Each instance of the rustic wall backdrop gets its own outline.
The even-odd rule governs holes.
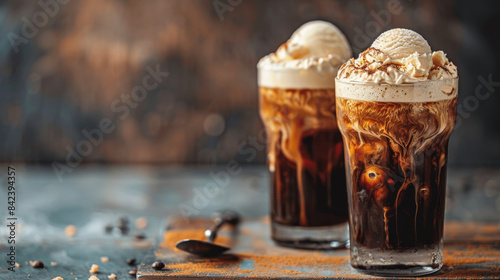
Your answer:
[[[275,50],[298,27],[306,21],[319,19],[331,21],[344,31],[352,45],[356,56],[383,31],[395,27],[411,28],[422,34],[435,50],[442,49],[459,68],[460,80],[459,103],[462,107],[457,127],[450,144],[450,160],[452,165],[492,165],[500,163],[500,82],[500,51],[498,1],[408,1],[402,0],[370,1],[216,0],[149,0],[43,0],[39,1],[3,1],[0,8],[0,160],[51,163],[56,160],[64,163],[68,157],[73,161],[127,163],[224,163],[231,159],[253,163],[265,163],[265,153],[262,147],[262,126],[257,109],[256,64],[259,58]],[[133,93],[138,99],[129,99]]]

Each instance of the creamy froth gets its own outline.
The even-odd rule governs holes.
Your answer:
[[[334,79],[340,66],[351,56],[351,50],[346,38],[339,29],[330,23],[322,21],[313,21],[305,24],[295,31],[291,37],[287,42],[280,46],[276,52],[262,58],[257,65],[258,69],[258,82],[259,86],[274,88],[305,88],[314,89],[335,88]]]
[[[336,97],[360,100],[365,101],[394,102],[431,102],[456,98],[458,91],[458,78],[453,79],[448,79],[430,80],[418,83],[404,84],[395,85],[354,82],[339,80],[336,81]]]

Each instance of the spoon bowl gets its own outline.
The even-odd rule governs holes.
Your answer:
[[[221,254],[230,249],[230,248],[223,246],[218,245],[213,243],[199,240],[189,239],[184,239],[176,243],[175,247],[180,250],[196,255],[203,257],[213,257]]]

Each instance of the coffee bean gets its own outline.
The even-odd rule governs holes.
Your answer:
[[[165,264],[164,263],[160,261],[157,261],[152,264],[152,268],[156,270],[160,270],[164,268],[165,266]]]
[[[125,216],[120,216],[118,222],[119,220],[119,225],[128,225],[129,223],[129,221],[127,217]]]
[[[134,265],[136,263],[136,259],[134,258],[129,258],[131,259],[127,259],[126,262],[128,265]]]
[[[117,227],[120,229],[120,230],[122,234],[122,235],[126,235],[128,233],[129,229],[127,225],[121,225]]]
[[[43,262],[42,262],[38,260],[34,261],[30,261],[30,265],[34,268],[44,268],[44,266]]]
[[[134,237],[139,240],[142,240],[146,238],[145,234],[143,233],[138,233],[134,234]]]
[[[110,224],[107,224],[104,229],[107,234],[108,232],[108,234],[112,232],[113,228],[114,227]]]
[[[137,272],[137,268],[135,268],[131,270],[128,272],[129,275],[136,276]]]

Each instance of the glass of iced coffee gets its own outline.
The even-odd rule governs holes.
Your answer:
[[[271,192],[271,225],[272,239],[279,245],[302,248],[328,248],[345,246],[348,236],[347,230],[348,212],[342,138],[337,126],[335,107],[335,88],[334,79],[340,66],[351,56],[351,50],[345,36],[333,24],[323,21],[313,21],[303,25],[276,52],[262,58],[258,65],[258,74],[260,113],[267,133],[268,164],[272,179]]]
[[[350,213],[350,234],[351,266],[369,273],[392,276],[415,276],[433,273],[442,267],[443,225],[449,138],[455,123],[458,83],[457,69],[446,57],[442,51],[432,52],[426,40],[416,32],[404,29],[393,29],[380,35],[369,49],[360,54],[359,58],[350,60],[340,68],[336,82],[336,99],[338,124],[343,137],[346,156],[346,168]]]

